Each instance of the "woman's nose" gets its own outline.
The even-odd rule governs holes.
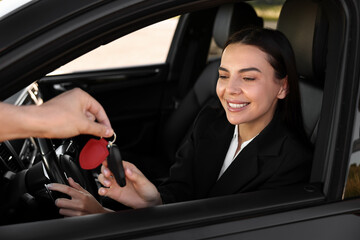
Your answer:
[[[230,78],[228,84],[226,88],[226,91],[230,94],[241,94],[242,92],[242,85],[240,80],[235,78]]]

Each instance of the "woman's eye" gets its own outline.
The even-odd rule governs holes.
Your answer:
[[[219,75],[219,79],[224,79],[229,78],[227,76],[223,75]]]
[[[256,78],[248,77],[244,77],[242,78],[246,81],[254,81],[255,79]]]

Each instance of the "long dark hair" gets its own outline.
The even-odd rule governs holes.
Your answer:
[[[282,79],[287,76],[288,84],[288,95],[283,99],[279,99],[277,105],[277,110],[286,126],[293,132],[297,134],[303,141],[308,141],[304,128],[302,114],[299,87],[299,82],[294,53],[290,43],[284,34],[277,30],[262,28],[248,28],[235,33],[229,38],[224,47],[224,50],[228,45],[238,43],[255,46],[267,54],[268,58],[267,60],[274,69],[276,79]]]

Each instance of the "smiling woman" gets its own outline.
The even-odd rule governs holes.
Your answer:
[[[216,91],[222,107],[207,107],[200,114],[195,124],[192,135],[179,151],[178,155],[181,156],[177,165],[173,167],[169,182],[159,187],[163,202],[168,202],[224,195],[266,189],[276,188],[306,181],[308,180],[312,158],[312,150],[303,129],[302,121],[295,121],[297,128],[291,128],[294,123],[293,110],[301,118],[301,110],[297,76],[293,52],[289,42],[281,32],[275,30],[255,28],[249,28],[236,33],[231,37],[225,45],[219,70],[219,78]],[[215,157],[210,164],[208,160],[210,155]],[[265,161],[269,156],[273,156],[271,161]]]

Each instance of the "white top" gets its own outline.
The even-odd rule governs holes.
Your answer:
[[[239,151],[238,151],[235,156],[236,149],[238,148],[239,141],[238,143],[238,125],[235,125],[234,134],[232,139],[222,167],[218,178],[219,179],[226,170],[237,156],[256,136],[249,140],[242,143]]]

